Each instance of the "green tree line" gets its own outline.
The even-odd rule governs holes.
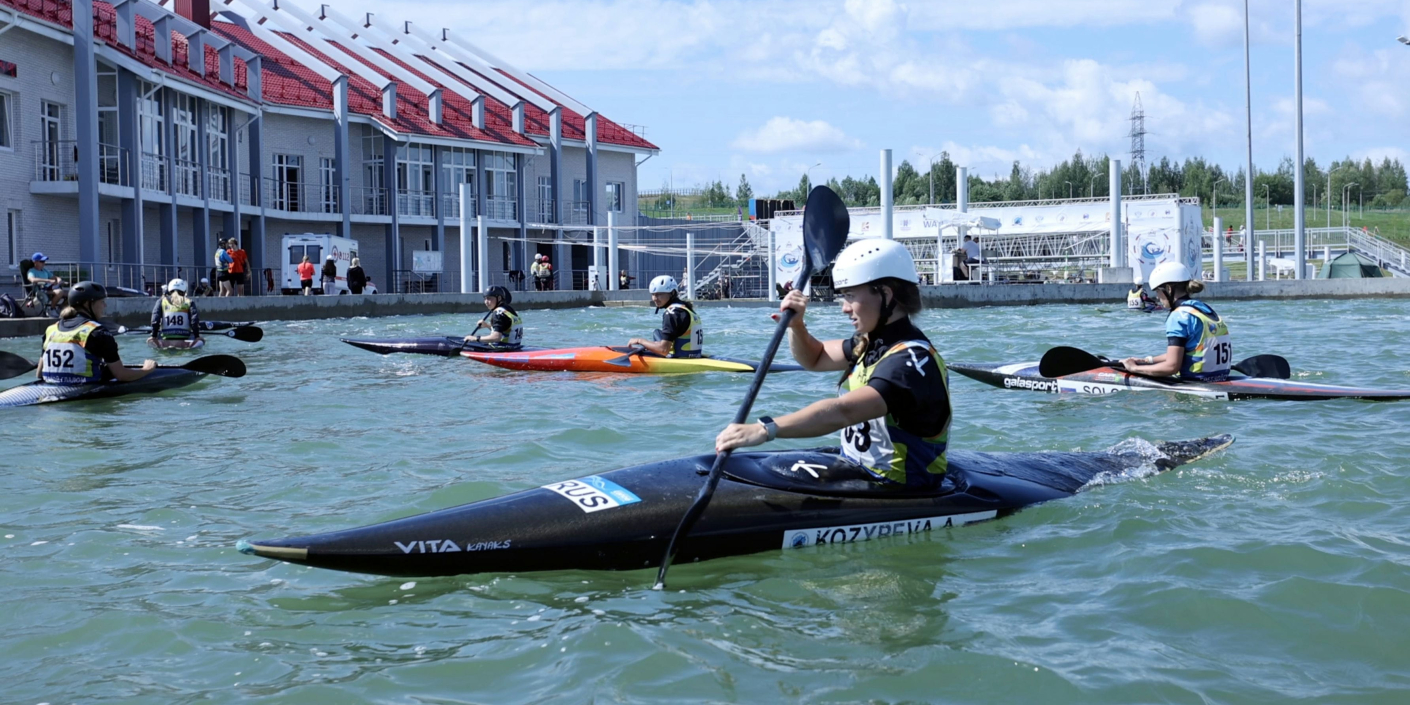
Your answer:
[[[1053,198],[1108,197],[1110,157],[1086,157],[1080,152],[1048,170],[1034,170],[1015,160],[1007,177],[996,175],[992,180],[973,174],[968,175],[970,202],[1016,201]],[[1340,203],[1344,190],[1350,204],[1362,203],[1373,208],[1410,207],[1406,170],[1399,160],[1383,159],[1380,164],[1348,157],[1322,168],[1311,158],[1305,163],[1305,203],[1310,206],[1324,203],[1329,192],[1334,204]],[[1243,205],[1246,174],[1243,168],[1231,171],[1197,156],[1180,163],[1164,157],[1149,165],[1145,179],[1129,165],[1123,165],[1122,181],[1124,193],[1175,193],[1187,197],[1199,197],[1203,203],[1230,207]],[[900,163],[893,184],[893,200],[898,205],[954,202],[956,198],[956,164],[943,151],[926,172],[918,171],[908,160]],[[1294,167],[1292,158],[1284,158],[1273,172],[1257,169],[1254,177],[1255,205],[1292,205],[1294,196]],[[826,183],[850,206],[880,206],[880,186],[874,177],[855,178],[848,176],[840,180],[833,178]],[[796,188],[781,190],[774,198],[793,200],[801,206],[813,184],[805,172]],[[706,189],[725,199],[731,194],[719,181]],[[752,193],[744,175],[735,194]]]

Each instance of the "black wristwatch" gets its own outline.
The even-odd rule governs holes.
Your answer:
[[[778,426],[772,417],[768,416],[763,416],[758,419],[758,423],[765,428],[767,436],[767,441],[772,441],[777,438],[778,430]]]

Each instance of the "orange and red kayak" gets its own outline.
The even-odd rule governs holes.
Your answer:
[[[526,371],[551,371],[674,374],[713,372],[734,372],[751,373],[757,370],[759,362],[718,357],[678,358],[664,357],[631,348],[599,346],[589,347],[507,352],[480,352],[467,350],[460,353],[464,357],[502,368]],[[801,366],[775,363],[770,368],[771,372],[794,371],[802,370]]]

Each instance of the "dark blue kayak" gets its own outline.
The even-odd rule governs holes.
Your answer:
[[[423,354],[450,357],[458,356],[462,351],[481,352],[514,352],[539,350],[543,348],[515,346],[496,346],[489,344],[464,341],[463,337],[445,336],[433,336],[431,337],[393,338],[340,339],[344,342],[355,347],[384,355],[395,353]]]
[[[25,384],[0,392],[0,407],[12,407],[123,396],[135,394],[153,393],[191,385],[208,375],[204,373],[178,368],[158,368],[140,380],[129,382],[113,382],[97,384],[54,384],[38,381]]]

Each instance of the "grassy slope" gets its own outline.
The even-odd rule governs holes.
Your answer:
[[[1354,209],[1348,211],[1348,223],[1354,227],[1365,227],[1373,232],[1378,229],[1381,236],[1404,245],[1410,245],[1410,211],[1378,211],[1366,210],[1361,218]],[[1268,229],[1289,229],[1293,227],[1293,209],[1285,206],[1280,214],[1275,207],[1271,212],[1261,208],[1255,208],[1255,228],[1259,230]],[[1219,207],[1218,214],[1223,220],[1226,228],[1232,226],[1236,232],[1243,226],[1245,213],[1241,207]],[[1318,208],[1315,212],[1310,209],[1306,211],[1306,227],[1325,227],[1327,223],[1326,210]],[[1203,209],[1204,222],[1206,226],[1212,225],[1213,212],[1206,205]],[[1333,227],[1342,225],[1341,211],[1334,209],[1331,218]]]

